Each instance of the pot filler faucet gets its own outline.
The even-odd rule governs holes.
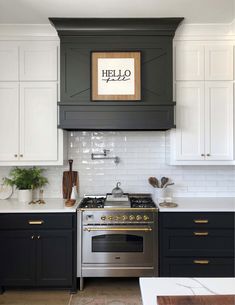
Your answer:
[[[91,155],[91,159],[94,160],[114,160],[114,162],[117,166],[120,162],[120,158],[116,156],[114,157],[108,157],[108,155],[110,152],[110,150],[105,149],[104,148],[103,153],[92,153]]]

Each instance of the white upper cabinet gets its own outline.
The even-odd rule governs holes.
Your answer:
[[[57,84],[54,82],[28,82],[20,84],[20,158],[21,162],[25,160],[29,161],[52,160],[57,160],[57,88]]]
[[[180,44],[176,45],[175,52],[175,62],[176,80],[203,80],[204,78],[204,46],[195,44],[189,44],[185,43],[187,44]]]
[[[205,79],[208,80],[233,80],[233,46],[231,45],[210,45],[205,47]]]
[[[0,81],[18,81],[19,79],[19,64],[18,57],[19,49],[18,45],[14,42],[10,42],[2,41],[0,43]]]
[[[177,102],[176,107],[176,144],[177,142],[176,151],[176,160],[204,160],[204,119],[205,115],[204,110],[204,84],[200,82],[179,82],[176,86],[176,98]]]
[[[57,81],[57,60],[58,56],[57,55],[58,49],[57,42],[53,43],[53,42],[33,42],[29,42],[21,43],[20,48],[20,81]]]
[[[0,161],[14,161],[18,159],[19,139],[19,95],[18,90],[19,92],[19,86],[17,82],[0,82],[0,142]]]
[[[62,131],[57,129],[57,112],[58,90],[58,41],[38,40],[21,41],[0,41],[0,166],[63,165],[64,157],[63,141],[64,135]]]
[[[205,89],[205,115],[206,119],[205,122],[205,154],[207,160],[233,160],[233,86],[232,82],[206,82]]]
[[[233,47],[231,44],[221,43],[216,43],[208,45],[197,42],[178,42],[175,47],[175,81],[188,80],[233,80]]]

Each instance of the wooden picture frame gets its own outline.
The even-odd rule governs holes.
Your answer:
[[[96,51],[91,53],[91,101],[141,101],[141,51],[125,52],[100,52]]]

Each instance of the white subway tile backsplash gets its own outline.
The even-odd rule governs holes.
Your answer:
[[[175,184],[172,188],[174,196],[195,197],[208,197],[212,196],[229,197],[235,196],[235,166],[170,166],[165,163],[165,132],[70,132],[68,135],[68,157],[74,159],[74,170],[79,171],[80,195],[89,194],[104,194],[111,191],[117,181],[121,181],[121,186],[125,192],[153,192],[153,188],[148,183],[148,176],[154,176],[158,177],[166,176],[172,179]],[[48,178],[50,183],[45,189],[45,197],[62,197],[62,174],[64,170],[68,170],[68,166],[63,167],[47,167],[45,173]],[[91,153],[102,153],[103,149],[110,149],[110,156],[119,156],[121,161],[117,166],[112,160],[91,160]],[[0,167],[0,178],[8,175],[10,167]]]

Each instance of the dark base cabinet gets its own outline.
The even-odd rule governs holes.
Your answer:
[[[1,245],[0,258],[0,293],[4,291],[4,287],[50,287],[67,288],[74,292],[76,291],[76,213],[64,214],[0,214],[0,241]]]
[[[165,277],[234,277],[235,273],[234,244],[234,213],[230,212],[219,213],[219,212],[204,213],[172,212],[162,212],[159,217],[160,243],[160,276]]]

